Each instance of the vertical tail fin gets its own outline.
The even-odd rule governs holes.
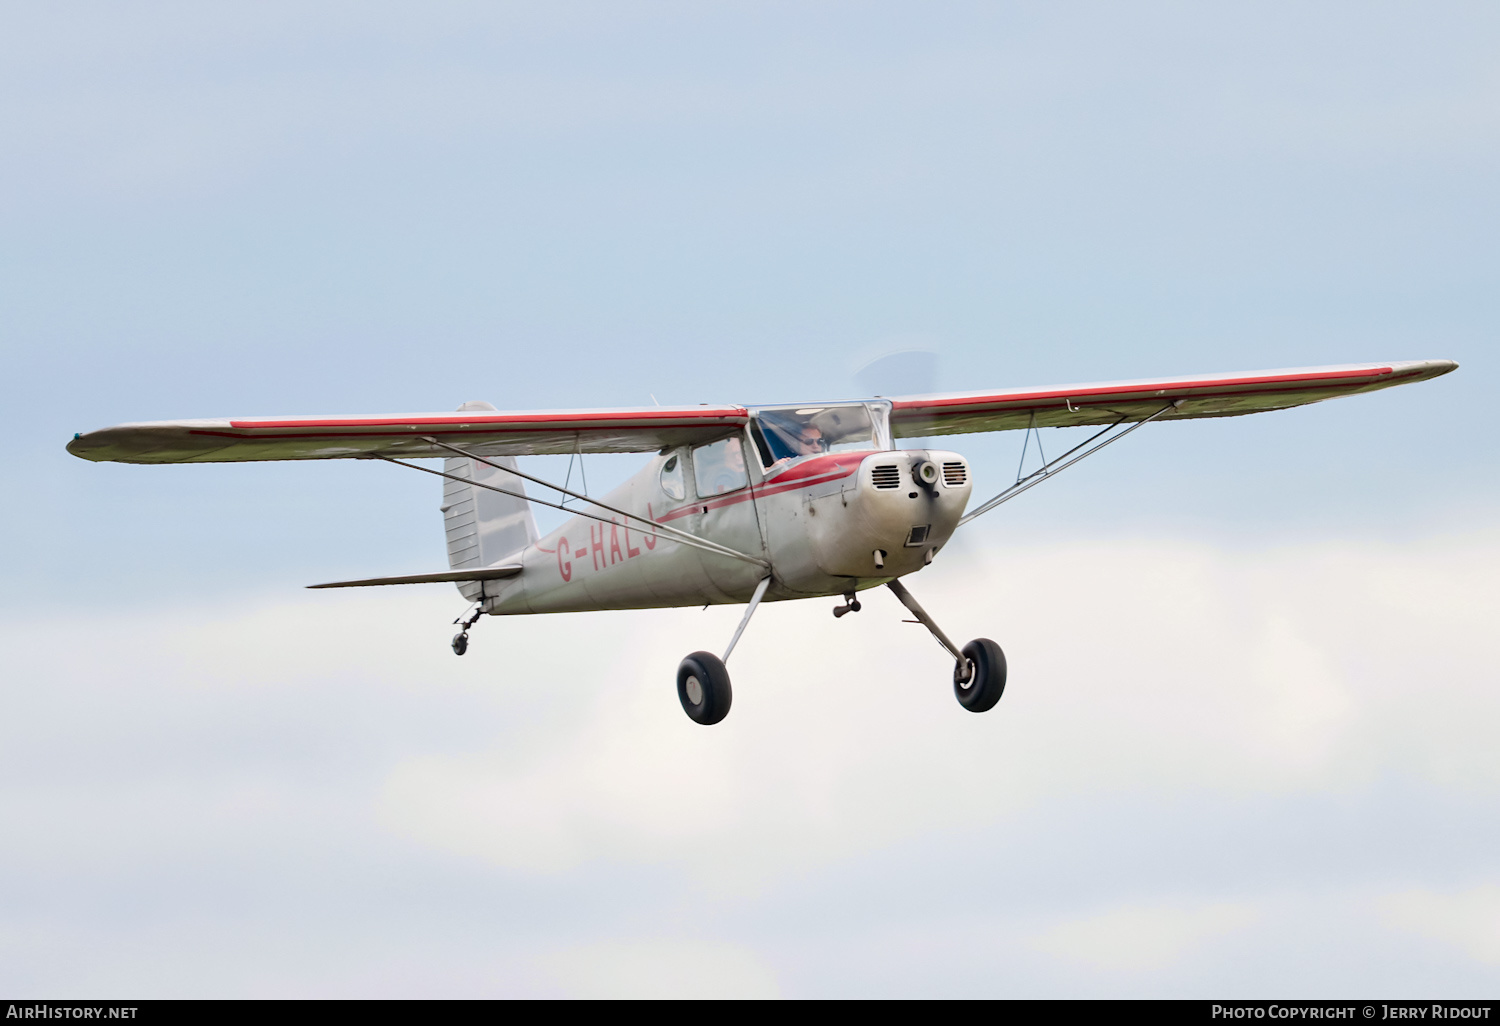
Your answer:
[[[450,569],[474,569],[496,565],[538,539],[539,535],[530,505],[525,499],[502,494],[470,483],[478,482],[525,496],[523,479],[466,457],[451,457],[445,460],[445,472],[465,480],[445,479],[443,506]],[[481,584],[466,581],[459,588],[466,598],[477,599],[481,593]],[[466,402],[458,411],[495,410],[489,403]],[[514,457],[497,457],[492,462],[514,469],[516,465]]]

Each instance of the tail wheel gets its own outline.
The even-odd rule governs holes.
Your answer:
[[[955,680],[954,686],[955,694],[960,704],[967,710],[977,713],[990,710],[1000,699],[1005,687],[1007,675],[1007,666],[1004,654],[999,645],[992,640],[980,638],[970,642],[961,651],[969,663],[970,672],[966,681]]]
[[[699,651],[689,655],[680,663],[677,675],[677,688],[680,701],[687,715],[698,724],[711,725],[719,722],[728,714],[732,700],[732,694],[728,672],[722,660],[711,653]]]

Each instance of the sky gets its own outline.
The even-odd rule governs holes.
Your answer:
[[[564,3],[0,5],[0,396],[15,443],[3,469],[0,621],[0,985],[55,996],[1482,996],[1500,983],[1500,680],[1490,650],[1500,607],[1500,468],[1487,432],[1500,322],[1500,14],[1483,4]],[[705,402],[788,403],[934,387],[956,390],[1431,357],[1462,365],[1436,381],[1266,416],[1152,426],[976,522],[908,585],[951,635],[997,639],[1012,667],[1006,698],[982,717],[957,707],[941,653],[884,594],[837,622],[818,600],[762,608],[734,654],[734,713],[709,730],[683,717],[671,685],[681,655],[727,642],[738,610],[668,610],[481,621],[461,661],[446,646],[464,602],[446,587],[308,594],[311,582],[443,569],[438,489],[423,476],[354,461],[167,467],[88,464],[63,452],[71,434],[125,421],[204,416],[439,411],[479,398],[505,410]],[[946,440],[973,461],[978,499],[1012,481],[1022,446],[1015,432]],[[629,476],[639,457],[589,457],[592,490]]]

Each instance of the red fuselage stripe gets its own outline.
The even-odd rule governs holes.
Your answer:
[[[744,488],[724,496],[700,501],[674,509],[656,518],[656,522],[662,523],[698,512],[726,507],[757,498],[761,498],[819,484],[849,476],[858,470],[857,462],[853,467],[846,468],[840,463],[838,471],[814,478],[799,478],[792,481],[780,481]]]

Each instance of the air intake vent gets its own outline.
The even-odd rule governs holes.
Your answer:
[[[960,486],[966,483],[967,475],[967,468],[963,462],[945,462],[943,466],[943,478],[946,486]]]
[[[879,489],[893,489],[900,487],[900,477],[898,465],[876,465],[872,471],[872,478],[875,487]]]

